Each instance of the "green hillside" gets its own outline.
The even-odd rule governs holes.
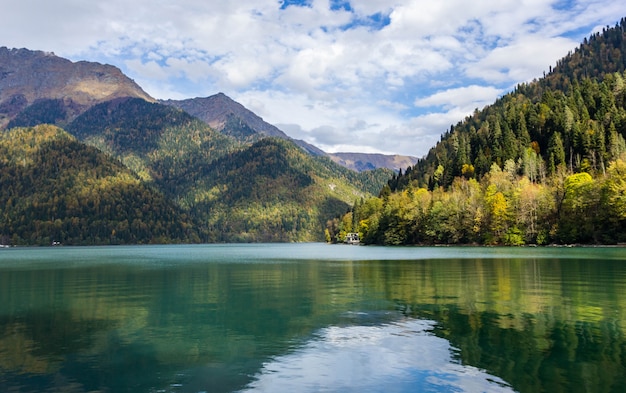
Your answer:
[[[118,158],[144,181],[153,184],[169,196],[175,199],[186,193],[189,188],[193,188],[198,180],[203,177],[209,163],[233,150],[238,149],[239,145],[234,139],[217,132],[201,121],[181,110],[156,103],[152,103],[136,98],[126,98],[103,103],[95,106],[84,113],[67,126],[67,130],[79,139],[104,151]],[[185,201],[178,201],[181,205],[185,206]]]
[[[488,172],[495,161],[502,168],[507,160],[513,160],[518,167],[518,173],[532,177],[553,175],[559,164],[565,165],[570,172],[589,171],[600,171],[621,154],[626,133],[626,93],[623,74],[626,67],[626,20],[622,20],[620,24],[592,36],[557,64],[543,79],[527,84],[521,84],[512,92],[453,126],[443,134],[440,142],[404,176],[399,178],[399,184],[390,182],[391,189],[401,188],[412,180],[431,189],[440,186],[449,187],[454,178],[460,176],[480,178]],[[540,173],[539,159],[543,162],[545,173]]]
[[[68,245],[91,244],[117,244],[195,242],[200,239],[188,216],[159,193],[146,186],[130,171],[95,148],[84,145],[66,132],[54,126],[41,125],[33,128],[17,128],[0,133],[0,219],[0,243],[18,245],[50,245],[53,241]]]
[[[341,167],[326,158],[313,157],[291,142],[277,138],[266,138],[248,148],[225,156],[213,163],[203,180],[185,198],[193,203],[192,213],[209,224],[210,241],[323,241],[323,229],[326,218],[347,211],[353,202],[368,195],[380,185],[391,172],[385,169],[361,175]]]
[[[340,238],[347,231],[360,231],[366,242],[387,244],[456,243],[520,244],[529,243],[613,243],[626,241],[624,161],[626,149],[626,73],[626,19],[619,24],[592,36],[561,61],[541,80],[517,86],[515,90],[450,128],[422,160],[388,181],[379,197],[354,208],[350,215],[331,223],[328,231]]]
[[[323,239],[323,228],[326,217],[344,213],[355,200],[377,192],[392,172],[383,170],[358,174],[342,167],[325,158],[314,158],[292,143],[271,138],[262,140],[251,146],[242,145],[233,138],[213,130],[205,123],[176,108],[137,99],[119,99],[95,106],[80,116],[67,127],[68,131],[81,140],[118,158],[145,182],[154,186],[200,222],[200,230],[208,235],[202,241],[307,241]]]

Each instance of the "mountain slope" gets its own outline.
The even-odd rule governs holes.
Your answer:
[[[232,153],[217,160],[211,165],[203,180],[195,189],[193,212],[207,220],[212,241],[323,241],[323,230],[326,219],[343,212],[356,200],[370,195],[368,190],[373,190],[390,172],[381,170],[376,180],[339,166],[325,157],[314,157],[304,152],[292,142],[277,138],[265,138],[244,150]]]
[[[268,123],[239,103],[221,93],[209,97],[180,100],[165,100],[160,102],[166,105],[177,107],[204,121],[214,129],[228,135],[232,136],[245,143],[253,143],[264,137],[275,137],[288,140],[292,140],[303,149],[313,155],[326,155],[323,151],[312,145],[300,140],[296,140],[291,138],[278,128]]]
[[[626,20],[622,19],[619,25],[596,34],[559,62],[546,77],[532,83],[518,85],[516,89],[482,110],[476,112],[444,133],[439,143],[400,179],[400,185],[416,180],[423,186],[435,187],[439,185],[449,186],[455,177],[462,176],[480,178],[490,171],[493,162],[503,167],[508,160],[513,161],[520,173],[532,174],[532,178],[543,174],[538,172],[542,167],[544,176],[553,174],[559,165],[565,165],[570,171],[599,170],[618,155],[626,132],[626,115],[624,111],[624,72],[626,65]],[[393,191],[397,186],[393,181],[390,185]]]
[[[32,128],[16,128],[0,134],[0,229],[1,243],[50,245],[53,241],[65,244],[102,244],[194,242],[199,240],[195,227],[187,216],[161,194],[143,185],[137,177],[114,160],[95,149],[79,142],[65,131],[53,126],[42,125]]]
[[[235,139],[215,131],[203,122],[183,111],[175,108],[137,98],[122,98],[96,105],[78,117],[66,129],[78,138],[118,158],[145,181],[153,183],[168,195],[177,198],[189,188],[193,188],[198,178],[202,176],[210,162],[239,147],[239,143]]]
[[[208,231],[208,241],[300,241],[321,240],[325,218],[345,211],[354,200],[375,193],[390,175],[391,171],[381,170],[358,174],[334,163],[329,159],[308,154],[288,140],[266,137],[251,145],[242,145],[232,137],[213,130],[205,123],[177,108],[133,98],[124,98],[96,105],[81,115],[68,126],[68,131],[85,142],[95,146],[119,159],[147,182],[154,186],[203,223],[202,231]]]
[[[97,103],[121,97],[139,97],[150,101],[154,100],[135,83],[114,66],[82,61],[75,63],[47,52],[0,47],[0,128],[5,127],[16,115],[29,106],[40,101],[54,100],[57,106],[62,105],[63,110],[56,109],[57,115],[65,111],[63,119],[56,118],[55,120],[69,120],[87,108]],[[17,123],[11,126],[24,125]],[[33,111],[39,113],[41,109]]]

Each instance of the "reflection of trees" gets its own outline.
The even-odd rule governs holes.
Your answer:
[[[622,329],[613,321],[603,321],[599,323],[573,322],[554,320],[539,320],[536,316],[526,315],[515,328],[503,328],[501,321],[504,316],[491,312],[481,312],[474,314],[466,314],[455,304],[413,308],[413,316],[432,318],[440,323],[435,333],[447,339],[459,349],[458,356],[463,363],[484,369],[504,379],[520,392],[575,392],[580,391],[615,392],[622,391],[626,383],[626,353]]]
[[[622,391],[626,385],[626,344],[621,324],[624,320],[624,304],[619,298],[625,283],[608,278],[619,274],[614,262],[596,261],[513,261],[488,262],[474,261],[436,261],[418,262],[423,269],[423,274],[412,273],[401,265],[388,269],[386,276],[395,275],[399,280],[387,288],[405,314],[415,317],[432,319],[439,322],[436,334],[447,339],[459,349],[458,356],[463,363],[482,368],[504,379],[520,392],[569,392],[584,391],[615,392]],[[414,280],[414,286],[402,285],[404,280]]]
[[[319,269],[315,264],[230,264],[208,263],[181,267],[143,270],[131,265],[109,265],[80,268],[3,271],[0,277],[0,390],[24,386],[33,391],[49,389],[63,391],[59,384],[73,391],[149,391],[157,373],[163,376],[163,387],[175,382],[180,369],[201,366],[203,386],[213,386],[213,391],[234,391],[246,385],[265,359],[287,350],[299,339],[328,324],[358,296],[349,286],[345,291],[328,291],[326,285],[334,280],[343,282],[348,272],[342,268]]]
[[[38,391],[49,388],[55,391],[89,391],[89,377],[93,377],[92,366],[87,363],[72,363],[72,358],[92,352],[95,345],[94,338],[110,327],[111,322],[104,320],[78,320],[69,312],[61,310],[40,309],[13,319],[4,318],[0,319],[0,391],[6,391],[20,385],[23,390],[18,391]],[[72,370],[68,373],[68,368],[77,368],[81,371]],[[79,379],[71,378],[75,375],[82,375]]]

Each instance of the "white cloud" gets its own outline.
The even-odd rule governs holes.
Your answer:
[[[336,391],[405,391],[512,392],[513,390],[507,382],[474,367],[462,365],[452,357],[454,351],[449,342],[430,333],[433,323],[429,321],[407,319],[396,323],[368,326],[329,327],[321,330],[310,340],[286,355],[277,356],[267,362],[243,392],[267,391],[278,392],[316,392],[329,387]]]
[[[450,89],[436,93],[428,97],[416,99],[414,104],[421,107],[440,106],[447,108],[459,107],[463,108],[480,106],[481,107],[494,101],[502,91],[492,86],[469,85],[471,86]]]
[[[246,105],[253,105],[267,121],[287,125],[303,139],[319,143],[328,150],[355,148],[363,150],[423,155],[439,136],[475,108],[483,106],[518,83],[538,78],[598,26],[613,25],[626,13],[626,3],[595,0],[486,0],[469,4],[464,0],[350,0],[351,11],[331,9],[329,0],[312,0],[307,7],[292,6],[282,9],[278,0],[180,0],[113,0],[98,2],[22,0],[18,2],[1,0],[9,11],[0,14],[1,45],[51,51],[71,59],[107,62],[120,67],[156,98],[180,98],[210,95],[222,91]]]
[[[541,77],[543,71],[548,72],[550,66],[555,65],[557,59],[561,58],[579,44],[569,39],[559,37],[551,38],[535,35],[524,37],[508,46],[496,48],[490,52],[486,56],[474,63],[468,64],[465,70],[466,75],[472,78],[480,78],[489,83],[500,83],[510,81],[514,81],[518,83],[525,82]]]

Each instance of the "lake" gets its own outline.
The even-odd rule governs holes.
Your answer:
[[[101,247],[10,248],[0,250],[0,391],[5,392],[414,392],[626,392],[626,248],[370,247],[316,244],[252,244]]]

